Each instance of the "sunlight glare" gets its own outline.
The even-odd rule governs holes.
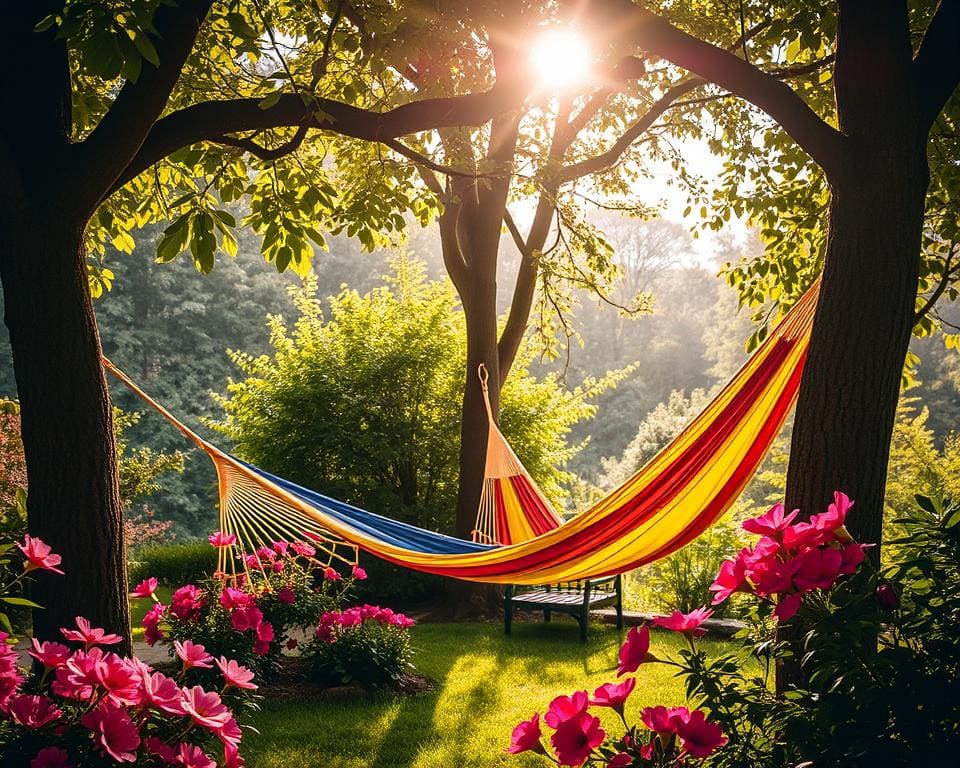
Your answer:
[[[570,30],[554,28],[543,32],[533,46],[530,59],[541,81],[550,88],[561,90],[582,83],[587,77],[590,66],[590,50],[585,40]]]

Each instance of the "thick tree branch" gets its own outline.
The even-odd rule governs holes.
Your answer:
[[[114,186],[115,182],[138,152],[154,124],[166,105],[213,0],[183,0],[175,5],[161,4],[153,17],[156,34],[151,36],[159,57],[159,67],[144,61],[139,78],[124,85],[107,113],[86,140],[76,146],[77,160],[74,182],[79,193],[75,199],[94,202],[94,209]]]
[[[820,118],[791,88],[778,78],[765,72],[729,51],[688,34],[650,11],[628,0],[593,0],[588,7],[595,16],[594,22],[619,29],[619,37],[634,41],[642,50],[656,55],[708,81],[716,84],[747,100],[771,116],[829,175],[836,167],[842,153],[843,136]]]
[[[451,126],[483,124],[500,111],[522,101],[524,94],[516,85],[496,85],[486,92],[453,97],[425,99],[411,102],[382,113],[373,112],[328,99],[315,98],[309,108],[297,94],[283,94],[271,107],[261,108],[261,99],[253,98],[202,102],[176,111],[156,122],[134,158],[123,171],[114,185],[115,190],[177,149],[232,133],[301,125],[357,138],[380,141],[422,131]]]
[[[269,148],[259,145],[251,138],[241,138],[227,135],[211,139],[212,142],[241,149],[255,156],[262,161],[273,161],[293,152],[301,145],[309,129],[306,125],[301,125],[289,140],[274,148]]]
[[[914,59],[913,66],[919,95],[922,124],[926,133],[960,83],[960,11],[960,0],[941,0]]]
[[[563,181],[570,181],[591,174],[609,167],[615,163],[640,135],[647,131],[659,117],[671,107],[680,97],[705,84],[701,78],[691,78],[681,82],[667,90],[650,108],[646,113],[626,130],[608,150],[585,160],[567,166],[562,170],[560,175]]]

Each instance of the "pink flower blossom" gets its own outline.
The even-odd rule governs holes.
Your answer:
[[[259,687],[251,682],[254,677],[254,673],[246,667],[241,665],[234,660],[229,660],[222,656],[215,662],[223,675],[227,686],[240,689],[255,690]]]
[[[110,653],[105,655],[93,666],[93,673],[98,683],[108,694],[109,700],[120,706],[137,704],[140,700],[141,692],[141,675],[134,663],[115,654]]]
[[[279,602],[286,604],[293,604],[295,601],[295,593],[290,587],[286,586],[280,589],[277,593],[277,598]]]
[[[335,570],[331,565],[325,568],[323,575],[324,579],[331,581],[339,581],[343,579],[339,572]]]
[[[137,729],[124,709],[103,705],[83,715],[80,722],[94,734],[94,738],[101,750],[118,762],[134,762],[136,758],[136,751],[140,743],[140,737]]]
[[[148,598],[155,594],[158,584],[158,579],[154,577],[149,577],[138,584],[130,594],[131,597],[136,598]]]
[[[707,757],[728,741],[719,725],[707,721],[704,713],[700,710],[694,710],[685,718],[677,718],[676,731],[681,741],[682,749],[693,757],[700,758]]]
[[[206,604],[206,600],[201,590],[195,585],[187,584],[175,591],[171,599],[170,611],[178,619],[189,621],[194,621],[199,618],[200,612]]]
[[[229,745],[238,746],[242,738],[242,732],[234,717],[230,717],[222,727],[217,730],[216,735],[225,745]]]
[[[558,696],[552,700],[544,717],[545,722],[552,728],[557,728],[560,723],[586,711],[589,701],[587,691],[578,691],[569,696]]]
[[[165,764],[172,765],[176,763],[177,759],[177,749],[156,736],[152,736],[144,739],[144,746],[147,753],[157,757]]]
[[[73,768],[73,763],[71,763],[67,752],[58,747],[46,747],[39,751],[29,764],[29,768]]]
[[[207,692],[201,686],[197,685],[183,691],[182,703],[185,711],[195,723],[211,730],[216,731],[224,726],[232,716],[230,712],[222,702],[220,696],[214,692]]]
[[[246,591],[228,585],[221,593],[219,600],[221,606],[226,610],[231,611],[237,608],[244,608],[254,603],[254,597]]]
[[[788,527],[791,522],[798,516],[800,510],[795,510],[787,515],[784,514],[784,507],[782,503],[778,503],[762,516],[744,521],[742,527],[749,532],[766,536],[775,537]]]
[[[539,713],[534,713],[530,719],[519,723],[514,727],[511,736],[511,745],[504,750],[510,754],[517,754],[527,751],[546,754],[540,738],[542,734],[539,722]]]
[[[50,698],[42,695],[16,695],[9,700],[7,707],[8,713],[15,722],[25,727],[33,729],[39,728],[57,719],[63,714]]]
[[[216,762],[207,755],[200,747],[185,743],[181,743],[176,754],[176,765],[186,768],[216,768]]]
[[[240,756],[238,747],[229,743],[224,743],[224,756],[222,768],[243,768],[245,762],[241,756]]]
[[[735,560],[725,560],[721,566],[716,578],[708,589],[715,594],[711,603],[716,606],[729,598],[733,593],[743,590],[746,584],[746,565],[741,553]]]
[[[676,610],[668,617],[656,617],[652,620],[656,625],[672,631],[680,632],[693,637],[701,637],[707,632],[700,626],[713,614],[712,610],[702,607],[683,615],[682,611]]]
[[[290,546],[293,551],[298,555],[305,557],[313,557],[316,553],[316,549],[310,545],[303,542],[292,542]]]
[[[610,683],[606,683],[596,688],[590,701],[592,705],[608,707],[619,713],[622,717],[625,703],[635,686],[637,678],[629,677],[620,684]]]
[[[0,711],[4,708],[9,700],[18,690],[24,679],[18,667],[18,656],[11,646],[7,644],[8,633],[0,631]]]
[[[876,599],[879,606],[884,610],[891,611],[899,607],[900,603],[900,599],[895,588],[889,583],[879,584],[876,590]]]
[[[182,702],[182,693],[175,680],[158,672],[142,674],[141,705],[151,706],[168,714],[179,715],[185,714]]]
[[[37,569],[48,570],[63,575],[64,571],[56,567],[63,561],[60,555],[52,553],[51,547],[44,543],[41,539],[26,534],[23,543],[16,544],[26,559],[24,573]]]
[[[209,543],[216,548],[225,548],[234,546],[237,542],[237,535],[225,533],[221,531],[218,531],[211,534],[208,538]]]
[[[601,728],[599,718],[592,716],[585,712],[580,712],[574,716],[561,722],[552,736],[551,741],[556,751],[559,766],[580,766],[587,760],[593,750],[602,743],[606,735],[605,731]]]
[[[793,582],[799,590],[804,591],[815,589],[828,589],[839,576],[843,558],[842,554],[838,550],[831,548],[815,548],[806,550],[797,557],[799,565],[793,578]]]
[[[354,565],[352,569],[352,574],[353,578],[359,581],[366,580],[368,577],[367,572],[362,567],[358,565]]]
[[[645,726],[656,733],[665,735],[676,733],[677,727],[677,722],[687,717],[689,713],[686,707],[669,708],[662,706],[644,708],[640,717]]]
[[[278,554],[282,556],[286,556],[288,552],[290,546],[289,542],[282,540],[278,541],[271,542],[272,549]]]
[[[795,615],[801,606],[803,598],[801,593],[784,593],[779,596],[774,614],[778,621],[787,621]]]
[[[67,660],[72,652],[70,648],[62,644],[50,641],[45,641],[41,642],[34,638],[32,640],[32,649],[28,651],[29,655],[38,661],[43,666],[47,669],[55,669],[63,665]]]
[[[245,607],[235,609],[231,615],[231,626],[237,631],[241,632],[249,630],[257,631],[263,620],[263,615],[261,610],[252,604]]]
[[[857,569],[864,559],[867,546],[852,542],[843,547],[840,551],[842,556],[839,572],[846,575],[851,575],[855,573]]]
[[[194,643],[190,640],[181,641],[174,641],[174,648],[177,655],[182,661],[184,670],[195,668],[212,668],[213,657],[207,653],[203,645]]]
[[[619,661],[617,677],[636,671],[642,663],[654,660],[654,656],[649,653],[650,638],[648,626],[644,625],[640,628],[634,627],[630,629],[619,653]]]
[[[65,628],[61,628],[61,632],[67,641],[82,642],[87,651],[93,646],[104,645],[111,645],[121,642],[122,638],[118,635],[114,634],[107,634],[104,629],[92,627],[89,621],[79,616],[75,619],[78,630],[74,630]]]

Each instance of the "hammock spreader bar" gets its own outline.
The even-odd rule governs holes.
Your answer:
[[[342,542],[404,567],[464,580],[497,583],[538,584],[605,576],[630,570],[670,554],[696,538],[732,505],[760,464],[796,400],[820,284],[815,284],[795,305],[730,382],[672,442],[625,483],[572,520],[529,539],[500,546],[461,540],[377,515],[293,484],[226,454],[191,431],[106,361],[106,367],[199,446],[215,464],[220,480],[220,528],[237,534],[244,542],[267,541],[279,531],[300,532],[336,551]],[[524,471],[520,485],[530,482],[529,493],[543,498]]]

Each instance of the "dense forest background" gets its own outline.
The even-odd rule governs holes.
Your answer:
[[[722,240],[710,264],[682,224],[664,220],[643,222],[610,216],[599,222],[614,248],[623,273],[613,292],[602,300],[584,293],[566,321],[575,334],[554,359],[541,359],[532,372],[561,371],[571,388],[588,378],[633,365],[628,377],[596,399],[597,416],[576,426],[571,439],[582,447],[568,466],[590,495],[590,489],[612,486],[684,423],[716,388],[731,376],[746,357],[745,342],[752,330],[748,311],[738,311],[735,294],[716,274],[721,262],[735,261],[756,246],[749,237]],[[148,255],[154,253],[159,229],[145,231],[134,254],[109,253],[107,261],[115,276],[113,287],[96,302],[105,354],[182,419],[222,445],[224,439],[203,427],[202,419],[223,417],[209,392],[224,392],[228,377],[237,375],[225,351],[231,349],[257,355],[268,351],[267,314],[295,315],[288,289],[300,282],[292,273],[280,274],[262,259],[254,242],[241,240],[237,258],[220,260],[209,276],[198,275],[189,259],[158,265]],[[171,519],[178,538],[196,537],[209,531],[215,520],[215,478],[209,462],[158,416],[150,412],[124,431],[130,446],[187,453],[184,473],[163,478],[164,493],[146,501],[158,519]],[[908,392],[914,412],[929,408],[926,425],[939,445],[956,427],[960,413],[960,355],[945,349],[939,339],[914,339],[912,351],[918,357],[917,384]],[[356,241],[333,238],[329,252],[318,252],[313,264],[322,296],[330,296],[347,286],[362,293],[383,284],[391,252],[362,253]],[[414,227],[404,250],[426,264],[430,278],[445,279],[435,232]],[[0,335],[0,397],[17,397],[6,333]],[[645,291],[653,297],[652,313],[628,316],[620,308]],[[115,404],[127,411],[144,411],[144,405],[121,386],[112,386]],[[510,299],[504,290],[500,307],[505,309]]]

